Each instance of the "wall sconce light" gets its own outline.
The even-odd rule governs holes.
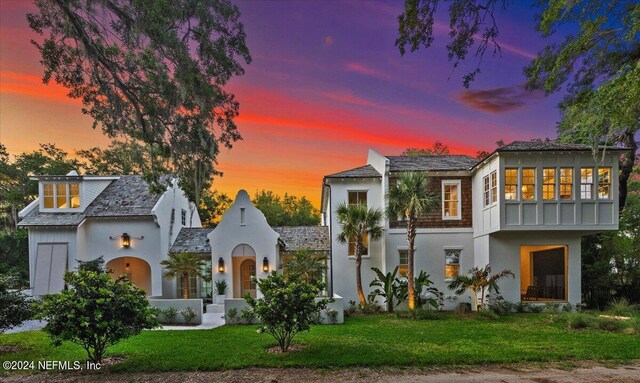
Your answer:
[[[223,273],[224,273],[225,270],[224,265],[224,261],[222,257],[220,257],[218,261],[218,272]]]
[[[127,248],[131,247],[130,246],[130,237],[127,233],[123,233],[121,237],[121,243],[122,247]]]
[[[108,238],[112,240],[116,239],[120,239],[120,241],[121,247],[125,248],[129,248],[131,245],[131,238],[132,238],[129,234],[125,233],[121,234],[123,235],[113,237],[111,236]],[[133,237],[141,240],[144,239],[144,235],[139,237]]]
[[[263,265],[262,268],[263,272],[268,272],[269,270],[269,262],[267,257],[264,257],[263,261]]]

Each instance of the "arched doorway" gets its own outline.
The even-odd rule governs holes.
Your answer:
[[[112,277],[115,279],[123,275],[128,279],[136,286],[144,290],[149,296],[151,293],[151,269],[149,264],[145,261],[139,258],[131,257],[121,257],[110,260],[106,265],[106,269],[112,271]]]
[[[256,283],[255,279],[256,275],[256,264],[255,259],[246,259],[241,263],[240,268],[240,275],[241,279],[240,284],[241,292],[241,296],[248,294],[252,297],[256,298]]]

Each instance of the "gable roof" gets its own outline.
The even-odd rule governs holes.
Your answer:
[[[182,227],[169,251],[171,253],[180,253],[184,252],[199,253],[211,253],[211,245],[207,237],[213,230],[213,228],[192,228]]]
[[[20,222],[18,226],[77,226],[85,219],[89,217],[122,217],[151,216],[153,208],[162,195],[150,192],[148,183],[140,175],[123,175],[109,184],[87,207],[83,212],[51,212],[41,213],[37,204]]]
[[[330,242],[329,228],[326,226],[290,226],[288,227],[273,227],[273,230],[277,232],[280,236],[280,240],[284,243],[287,251],[292,251],[304,249],[308,249],[318,251],[330,251],[331,247]]]
[[[325,176],[325,178],[380,178],[381,174],[371,165],[368,164],[366,165],[351,169],[329,175]]]
[[[496,149],[497,152],[533,151],[591,151],[592,149],[591,145],[571,143],[564,143],[553,141],[532,140],[530,141],[514,141],[506,145]]]
[[[425,156],[386,156],[389,160],[389,172],[416,171],[447,171],[468,170],[478,162],[475,158],[465,155],[429,155]]]

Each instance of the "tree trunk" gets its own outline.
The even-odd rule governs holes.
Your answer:
[[[635,160],[636,152],[638,148],[638,144],[635,140],[634,133],[631,129],[627,129],[622,136],[620,141],[626,147],[630,148],[630,150],[624,153],[620,161],[619,188],[619,211],[623,211],[626,202],[628,191],[628,181],[633,171]]]
[[[477,311],[477,307],[478,297],[477,290],[472,290],[473,294],[473,297],[471,310],[473,311]]]
[[[361,246],[362,238],[361,234],[356,241],[355,255],[356,257],[355,263],[356,267],[356,275],[357,291],[360,302],[361,308],[365,307],[366,301],[364,294],[362,284],[361,272],[362,254],[361,255],[362,249],[362,244]]]
[[[415,217],[410,216],[408,220],[407,227],[408,253],[408,268],[407,272],[408,284],[408,306],[409,310],[414,310],[416,297],[415,297],[414,274],[414,252],[415,230]]]
[[[189,274],[187,273],[183,273],[183,299],[189,299]]]

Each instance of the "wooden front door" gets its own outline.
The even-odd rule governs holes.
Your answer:
[[[255,280],[256,272],[256,265],[255,260],[247,259],[241,263],[240,271],[241,279],[241,296],[248,294],[252,297],[256,298],[256,284]]]

